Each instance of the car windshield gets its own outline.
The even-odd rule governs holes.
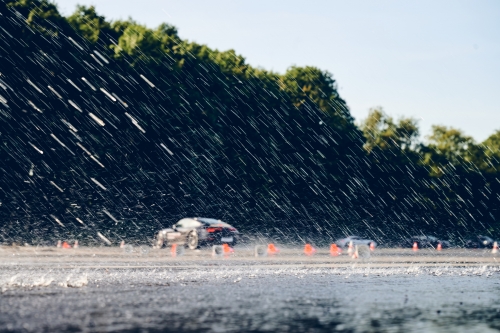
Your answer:
[[[197,221],[201,222],[207,227],[219,227],[232,228],[232,226],[220,220],[215,219],[211,218],[196,218]]]

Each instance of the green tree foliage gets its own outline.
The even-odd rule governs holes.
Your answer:
[[[48,0],[20,0],[16,1],[7,2],[6,7],[16,10],[20,14],[24,16],[29,26],[43,33],[53,35],[58,33],[58,29],[67,27],[67,22],[65,18],[60,15],[56,5]]]
[[[101,39],[105,39],[104,43],[109,43],[109,40],[105,40],[106,38],[102,38],[105,33],[111,36],[115,35],[110,23],[107,22],[104,17],[97,14],[94,6],[87,7],[79,5],[76,10],[72,15],[67,18],[68,23],[76,30],[85,38],[92,43],[97,43]]]
[[[308,103],[312,103],[316,105],[329,116],[329,124],[336,128],[345,129],[352,129],[353,119],[348,110],[344,100],[340,99],[337,89],[336,83],[331,73],[324,71],[312,66],[302,67],[291,66],[280,79],[281,88],[289,95],[294,105],[299,109],[303,109]]]
[[[487,155],[490,156],[499,156],[500,152],[500,130],[498,130],[484,141],[483,144],[486,148],[487,147],[488,151]]]
[[[115,31],[118,29],[124,29],[118,39],[118,44],[109,46],[114,50],[116,57],[120,57],[124,53],[136,60],[148,61],[154,59],[160,59],[166,55],[173,52],[179,42],[176,29],[167,24],[162,24],[153,30],[134,22],[128,22],[127,24],[121,23],[114,25]]]
[[[244,57],[233,50],[222,51],[181,39],[175,27],[164,23],[152,29],[131,19],[111,22],[97,13],[94,7],[79,6],[69,18],[62,17],[53,3],[47,0],[21,0],[4,2],[0,0],[0,12],[27,23],[9,31],[13,39],[23,41],[34,40],[37,48],[19,47],[13,52],[0,53],[0,68],[4,74],[22,62],[24,72],[52,87],[71,99],[116,124],[116,133],[108,124],[104,130],[117,134],[111,140],[93,126],[85,129],[96,156],[112,156],[118,160],[112,172],[96,169],[84,170],[95,177],[114,179],[122,191],[116,194],[118,211],[124,215],[122,207],[132,205],[122,193],[150,193],[147,213],[130,216],[146,222],[175,210],[180,214],[209,202],[208,211],[221,216],[227,213],[240,220],[271,227],[279,220],[286,221],[286,227],[314,228],[326,232],[336,226],[384,231],[390,228],[404,234],[425,231],[445,235],[445,230],[496,230],[500,216],[496,209],[499,190],[500,130],[479,145],[459,130],[437,125],[425,142],[419,141],[418,122],[412,118],[393,119],[380,108],[371,109],[367,118],[357,127],[346,103],[340,96],[332,74],[315,67],[290,67],[283,75],[250,66]],[[67,117],[78,126],[89,123],[85,115],[56,100],[50,100],[51,92],[34,98],[27,87],[24,100],[45,106],[44,119],[53,116],[53,120],[45,124],[60,138],[68,134],[54,124]],[[77,92],[64,77],[83,77],[127,99],[126,113],[137,118],[147,131],[147,137],[138,135],[137,128],[129,128],[131,118],[124,117],[120,104],[96,97],[92,90]],[[68,35],[112,61],[103,66],[94,60],[66,40]],[[92,204],[94,189],[81,187],[74,192],[86,198],[82,206]],[[75,185],[68,170],[53,168],[60,184],[66,176],[68,188]],[[63,203],[54,207],[62,217],[68,210],[58,193],[50,201]],[[154,88],[144,91],[140,75],[154,80]],[[166,158],[158,153],[156,142],[166,143],[169,153]],[[14,114],[18,116],[34,107],[27,104]],[[12,138],[24,132],[12,125]],[[70,155],[64,163],[69,163],[81,157]],[[26,174],[26,169],[5,174]],[[153,212],[162,202],[165,210]],[[117,146],[126,150],[126,154],[117,153]],[[253,219],[256,215],[266,217],[258,222]],[[29,154],[19,153],[12,161]],[[46,155],[53,152],[48,142]],[[27,85],[26,80],[20,80],[18,86]],[[19,187],[30,186],[20,180]],[[21,211],[13,207],[13,215]]]
[[[428,138],[428,144],[425,149],[424,154],[423,163],[431,167],[431,175],[437,176],[442,174],[448,165],[457,166],[463,165],[466,163],[475,162],[475,158],[474,153],[477,152],[477,148],[472,137],[467,136],[460,130],[444,126],[434,125],[432,128],[432,133]]]
[[[410,118],[403,118],[395,122],[393,118],[384,113],[383,108],[374,108],[369,111],[369,115],[361,124],[361,128],[366,141],[364,147],[370,153],[374,148],[378,148],[382,150],[403,151],[413,151],[418,145],[418,140],[419,132],[417,120]]]
[[[230,50],[223,52],[215,51],[211,51],[210,57],[221,69],[224,73],[237,76],[244,77],[249,67],[245,62],[245,58],[240,55],[237,55],[234,50]]]
[[[487,174],[492,175],[496,175],[500,173],[500,131],[497,131],[480,144],[472,145],[470,149],[468,149],[467,156],[470,161],[479,169]]]

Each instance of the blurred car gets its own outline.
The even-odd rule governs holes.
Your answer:
[[[493,248],[494,240],[487,236],[479,235],[477,236],[472,238],[466,241],[465,246],[467,248]]]
[[[421,235],[417,236],[413,236],[405,240],[402,245],[404,247],[413,247],[413,246],[416,242],[419,248],[437,248],[438,244],[441,244],[442,249],[443,248],[447,248],[451,247],[451,243],[449,241],[438,239],[437,237],[426,235]]]
[[[160,248],[165,245],[180,244],[184,245],[193,250],[203,245],[214,245],[227,244],[233,246],[238,242],[239,233],[236,228],[220,220],[208,218],[193,217],[195,218],[183,218],[170,228],[160,230],[157,235],[155,247]]]
[[[350,237],[343,238],[336,241],[335,242],[336,245],[341,248],[345,248],[348,247],[350,242],[354,245],[365,245],[370,246],[370,244],[373,244],[376,248],[377,244],[375,241],[368,239],[364,239],[358,236],[348,236]]]

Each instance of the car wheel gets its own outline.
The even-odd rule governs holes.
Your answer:
[[[194,230],[190,232],[187,237],[187,245],[189,249],[193,250],[197,249],[199,245],[199,241],[197,233]]]

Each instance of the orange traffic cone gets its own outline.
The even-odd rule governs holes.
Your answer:
[[[369,247],[371,252],[372,250],[372,252],[375,251],[375,244],[372,242],[371,241]]]
[[[56,247],[59,248],[61,248],[62,244],[60,240],[58,240]]]
[[[276,248],[274,244],[268,244],[267,252],[269,255],[273,255],[278,253],[279,251],[280,250]]]
[[[62,248],[66,249],[70,249],[71,248],[71,244],[70,246],[66,241],[62,243]]]
[[[493,245],[492,253],[494,254],[498,253],[498,243],[495,241]]]
[[[351,240],[348,245],[348,255],[352,255],[354,250],[353,243]]]
[[[304,248],[304,252],[305,254],[311,256],[309,255],[313,255],[316,251],[316,249],[310,244],[306,244]]]
[[[442,244],[440,243],[438,243],[437,248],[436,247],[437,251],[441,251],[442,249]]]
[[[177,244],[173,244],[171,248],[171,253],[172,257],[176,257],[177,253]]]
[[[341,251],[341,249],[335,244],[331,244],[330,249],[330,255],[332,256],[336,256],[340,255]]]
[[[73,248],[79,248],[79,244],[78,240],[75,240]]]
[[[413,244],[413,251],[418,251],[418,244],[419,243],[415,242]]]
[[[223,251],[225,255],[230,254],[234,252],[234,248],[233,250],[228,244],[223,244]]]
[[[358,247],[356,244],[355,249],[353,252],[352,257],[354,259],[358,259],[359,257],[358,251]]]

